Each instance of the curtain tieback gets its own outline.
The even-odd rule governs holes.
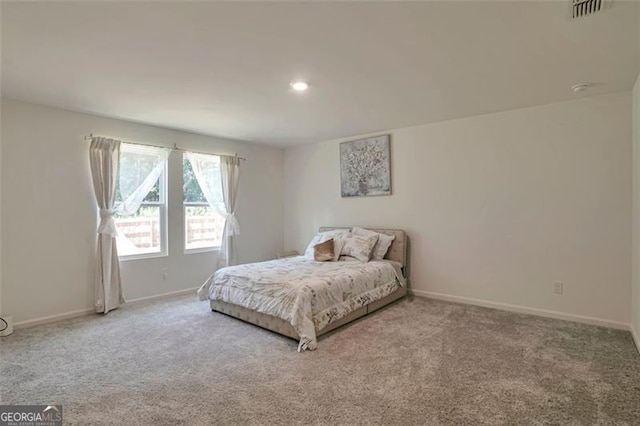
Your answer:
[[[100,223],[98,229],[99,234],[109,235],[113,237],[117,236],[116,224],[113,218],[115,211],[114,209],[100,209]]]
[[[239,235],[240,233],[240,226],[238,221],[235,215],[235,213],[231,212],[232,213],[227,213],[226,220],[227,236]]]

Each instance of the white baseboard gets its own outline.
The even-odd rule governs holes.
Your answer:
[[[63,313],[17,322],[14,325],[14,330],[25,328],[58,321],[74,318],[81,316],[87,315],[91,313],[95,313],[95,308],[85,308],[87,309],[76,310]]]
[[[14,329],[19,329],[26,328],[48,323],[74,318],[90,314],[95,313],[95,308],[87,308],[85,309],[76,310],[54,315],[17,322],[14,325]],[[137,298],[126,301],[125,304],[121,305],[122,307],[141,304],[142,303],[167,298],[191,294],[195,295],[198,287],[187,289],[169,292],[156,295]]]
[[[431,292],[427,291],[410,289],[410,293],[416,296],[452,302],[472,305],[513,312],[563,320],[629,331],[630,329],[630,324],[608,320],[597,318],[541,309],[484,300]]]
[[[164,293],[157,295],[143,297],[127,300],[125,305],[136,305],[144,302],[173,297],[181,296],[191,294],[193,294],[194,298],[196,297],[196,291],[198,290],[199,286],[197,287]]]
[[[640,333],[638,333],[638,330],[636,330],[633,323],[632,323],[630,327],[630,330],[637,349],[640,354]]]

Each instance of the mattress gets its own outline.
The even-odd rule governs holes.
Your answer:
[[[228,267],[219,270],[197,291],[201,300],[219,301],[239,306],[260,313],[282,319],[290,324],[300,339],[299,350],[313,349],[317,347],[317,331],[324,329],[329,325],[372,303],[383,299],[405,285],[401,270],[401,264],[389,260],[362,262],[319,262],[300,256],[295,257]]]

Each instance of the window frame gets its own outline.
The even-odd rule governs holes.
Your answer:
[[[147,202],[143,202],[139,207],[159,207],[159,215],[160,249],[158,252],[124,255],[117,254],[120,261],[126,261],[148,259],[164,257],[168,257],[168,222],[167,218],[168,214],[168,196],[167,192],[168,186],[167,182],[168,168],[168,160],[164,162],[163,170],[158,179],[159,185],[159,201]]]

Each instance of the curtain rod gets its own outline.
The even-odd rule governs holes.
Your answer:
[[[186,152],[190,152],[200,154],[208,155],[227,156],[231,156],[228,154],[221,154],[206,152],[195,151],[179,148],[175,142],[173,147],[169,147],[158,145],[149,144],[143,143],[128,142],[122,141],[125,143],[134,145],[145,146],[165,148]],[[89,135],[83,137],[85,141],[91,141],[94,137],[93,133]],[[238,157],[236,152],[235,157],[237,157],[241,160],[246,161],[246,157]]]

